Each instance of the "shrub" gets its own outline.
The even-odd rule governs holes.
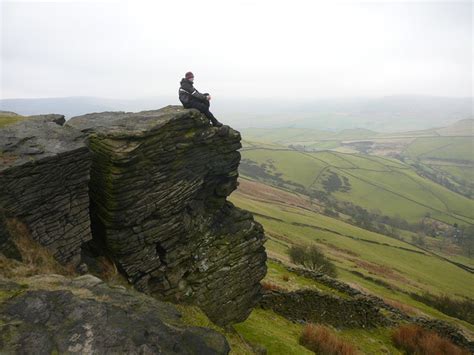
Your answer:
[[[413,324],[405,324],[407,325],[402,325],[395,329],[392,334],[392,340],[395,346],[400,349],[405,351],[409,355],[411,354],[416,355],[468,355],[469,352],[457,346],[447,339],[440,336],[436,333],[425,329],[420,326]]]
[[[451,298],[446,295],[439,296],[430,294],[431,293],[425,293],[421,295],[412,292],[411,297],[416,300],[426,304],[446,314],[468,322],[472,324],[474,323],[474,301],[469,299],[460,300]]]
[[[358,354],[357,350],[352,344],[337,336],[337,334],[327,327],[319,324],[316,325],[312,324],[307,324],[303,330],[299,340],[301,345],[318,354],[325,355],[353,355]]]
[[[311,270],[323,272],[333,277],[337,275],[336,269],[334,265],[320,250],[316,245],[312,245],[310,246],[293,246],[289,248],[288,253],[292,262],[295,264],[301,265]]]
[[[285,291],[285,289],[284,288],[277,285],[273,283],[269,282],[261,282],[263,289],[271,291]]]

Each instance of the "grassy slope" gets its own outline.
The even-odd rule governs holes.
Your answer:
[[[282,219],[283,222],[260,216],[255,217],[265,228],[270,237],[279,247],[275,247],[271,243],[267,246],[270,251],[284,259],[287,246],[294,244],[318,243],[335,262],[338,267],[345,270],[356,270],[366,275],[381,279],[403,290],[416,292],[427,291],[438,293],[445,292],[452,295],[461,295],[467,297],[474,298],[474,275],[467,272],[441,259],[425,253],[416,247],[401,241],[382,235],[370,232],[335,219],[312,212],[294,207],[284,207],[262,201],[253,200],[244,194],[234,193],[230,199],[237,205],[258,214]],[[358,265],[358,260],[363,260],[375,265]],[[376,265],[382,265],[390,271],[385,272],[384,268],[378,272]],[[294,225],[293,222],[302,223],[313,227]],[[358,255],[355,257],[341,250],[347,250]],[[334,231],[321,230],[317,228],[324,228]]]
[[[335,219],[322,215],[303,206],[297,206],[297,200],[278,195],[276,189],[271,188],[261,194],[239,189],[231,195],[230,200],[238,206],[254,212],[257,220],[264,225],[268,239],[266,244],[267,252],[270,257],[289,262],[286,252],[289,246],[295,244],[316,243],[335,262],[340,279],[366,291],[388,300],[403,304],[415,313],[437,318],[456,324],[470,334],[474,334],[474,325],[465,322],[446,315],[422,303],[413,300],[406,292],[421,292],[426,290],[439,294],[445,293],[458,297],[474,297],[474,275],[467,272],[431,254],[419,254],[420,249],[407,243],[375,233],[370,232]],[[250,343],[259,344],[267,349],[268,354],[307,354],[306,350],[297,343],[303,325],[295,324],[269,310],[255,309],[245,322],[235,325],[235,329]],[[382,353],[401,354],[393,346],[390,340],[391,329],[382,327],[374,329],[350,329],[337,331],[339,335],[354,343],[363,354],[374,354]],[[313,280],[289,272],[279,264],[271,260],[267,261],[268,271],[264,281],[289,290],[309,288],[341,296],[338,292]],[[372,280],[379,279],[395,287],[391,289]],[[359,271],[365,278],[350,272]],[[262,192],[264,184],[256,187]],[[247,184],[242,183],[241,188],[248,188]],[[261,199],[265,195],[269,199]],[[284,276],[289,277],[286,282]]]
[[[298,344],[298,339],[303,327],[301,324],[295,324],[269,310],[265,310],[256,308],[252,313],[248,319],[244,322],[236,325],[235,329],[249,342],[263,345],[267,350],[269,355],[276,354],[311,354],[306,349]],[[390,344],[390,328],[378,328],[370,330],[354,329],[349,329],[338,331],[338,334],[356,345],[363,353],[372,354],[386,352],[393,354],[399,354],[400,352]],[[270,261],[268,263],[268,273],[263,282],[269,282],[279,286],[288,290],[293,290],[305,288],[317,289],[322,292],[334,294],[341,297],[348,297],[326,286],[307,278],[288,272],[284,267],[277,263]],[[283,276],[288,276],[289,281],[284,281]]]
[[[434,169],[435,165],[449,163],[462,169],[435,169],[444,172],[444,176],[448,178],[455,184],[463,181],[467,182],[472,181],[474,157],[474,131],[472,118],[458,121],[450,126],[417,131],[388,133],[380,133],[362,129],[350,129],[337,132],[310,129],[292,128],[259,129],[255,128],[244,129],[242,133],[247,140],[271,142],[285,146],[290,144],[304,146],[308,149],[325,150],[332,150],[340,152],[353,153],[357,151],[347,145],[343,146],[341,142],[372,140],[389,145],[395,143],[394,139],[399,139],[403,137],[407,145],[404,149],[403,154],[415,160],[421,161]],[[471,170],[467,179],[465,169]],[[470,162],[472,166],[467,166],[464,162]]]
[[[302,325],[293,323],[287,320],[271,311],[256,308],[246,321],[235,326],[236,330],[250,343],[262,345],[268,350],[268,354],[307,354],[306,349],[299,346],[297,341],[302,329]],[[380,327],[373,329],[347,329],[337,331],[339,335],[356,345],[363,354],[377,354],[381,353],[402,354],[393,345],[390,340],[391,328]],[[322,292],[330,293],[341,296],[338,292],[313,280],[289,272],[279,264],[269,260],[267,264],[268,272],[263,282],[268,282],[288,290],[307,288],[316,289]],[[455,320],[423,304],[411,300],[407,295],[401,294],[396,296],[383,287],[373,284],[366,280],[356,278],[345,270],[340,270],[341,279],[355,283],[388,300],[394,300],[407,304],[419,314],[423,313],[452,322],[465,327],[471,327],[467,323]],[[284,276],[289,279],[285,282]]]
[[[283,179],[302,185],[307,189],[322,190],[323,171],[331,171],[348,179],[351,186],[350,192],[336,192],[335,196],[339,199],[348,201],[370,210],[379,210],[384,214],[392,216],[398,215],[410,222],[417,222],[428,212],[434,217],[449,223],[474,223],[474,201],[453,192],[425,178],[421,177],[407,165],[393,159],[353,154],[346,154],[335,152],[320,152],[310,153],[288,150],[265,148],[252,147],[245,148],[242,152],[243,159],[250,159],[258,164],[271,163],[275,168],[271,173],[281,173]]]
[[[415,138],[420,137],[473,136],[474,134],[473,124],[474,120],[470,119],[462,120],[446,127],[436,128],[414,131],[385,133],[377,132],[366,129],[348,129],[337,131],[333,131],[317,129],[293,128],[248,128],[240,130],[245,138],[252,141],[271,142],[283,144],[288,143],[319,142],[327,140],[332,140],[336,141],[345,140],[382,139],[391,139],[395,137],[411,137]]]
[[[423,138],[417,138],[405,149],[404,153],[413,158],[424,159],[428,159],[432,158],[437,159],[450,159],[470,161],[474,161],[474,140],[470,137],[427,137]]]
[[[0,112],[0,128],[8,126],[8,125],[13,124],[20,121],[20,120],[24,119],[24,117],[19,115],[2,115]]]
[[[314,354],[302,346],[297,342],[302,329],[302,325],[293,323],[271,311],[259,309],[254,309],[248,319],[243,323],[235,325],[235,329],[249,342],[255,344],[259,344],[265,347],[268,355],[308,354]]]
[[[459,125],[439,130],[438,131],[448,135],[454,133],[468,135],[466,136],[452,136],[430,137],[417,138],[408,145],[401,154],[423,166],[425,171],[430,171],[439,177],[442,176],[457,188],[466,193],[472,193],[473,189],[474,171],[474,140],[472,136],[472,121],[470,130],[462,120]]]

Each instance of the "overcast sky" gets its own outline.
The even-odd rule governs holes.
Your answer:
[[[194,71],[196,87],[217,97],[270,97],[287,99],[410,94],[453,96],[472,96],[473,35],[472,28],[473,6],[470,1],[422,2],[372,2],[298,1],[226,1],[186,0],[170,1],[59,1],[53,2],[1,1],[1,98],[73,96],[96,96],[114,98],[129,98],[176,95],[179,80],[188,69]]]

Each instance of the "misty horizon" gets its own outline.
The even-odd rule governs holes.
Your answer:
[[[265,128],[297,127],[336,130],[351,128],[363,128],[378,131],[390,132],[423,129],[450,125],[462,119],[473,118],[472,107],[472,98],[456,98],[424,96],[387,96],[376,98],[347,98],[289,100],[257,98],[220,98],[213,103],[213,111],[227,124],[239,129],[252,127]],[[181,105],[176,97],[168,96],[145,97],[134,99],[112,99],[88,96],[84,97],[44,98],[36,99],[0,99],[0,110],[26,115],[53,113],[63,114],[67,118],[93,112],[116,111],[134,112],[157,109],[169,105]]]
[[[132,99],[176,95],[178,84],[186,71],[192,70],[196,77],[196,86],[200,91],[212,93],[215,104],[220,99],[261,99],[270,98],[287,101],[301,101],[338,98],[367,97],[371,98],[406,95],[453,97],[472,97],[472,4],[468,2],[434,3],[430,2],[372,3],[354,1],[332,3],[301,1],[290,4],[281,1],[253,3],[249,1],[237,1],[225,4],[211,0],[203,4],[184,0],[177,3],[160,4],[143,2],[109,1],[96,3],[87,1],[46,3],[40,2],[6,1],[1,3],[1,98],[97,97],[115,99]]]

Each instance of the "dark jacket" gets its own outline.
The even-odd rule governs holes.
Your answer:
[[[197,101],[201,102],[203,101],[207,101],[207,96],[206,94],[202,94],[195,89],[192,82],[184,78],[183,78],[180,83],[179,95],[179,99],[183,105],[184,106],[185,106],[193,101]]]

